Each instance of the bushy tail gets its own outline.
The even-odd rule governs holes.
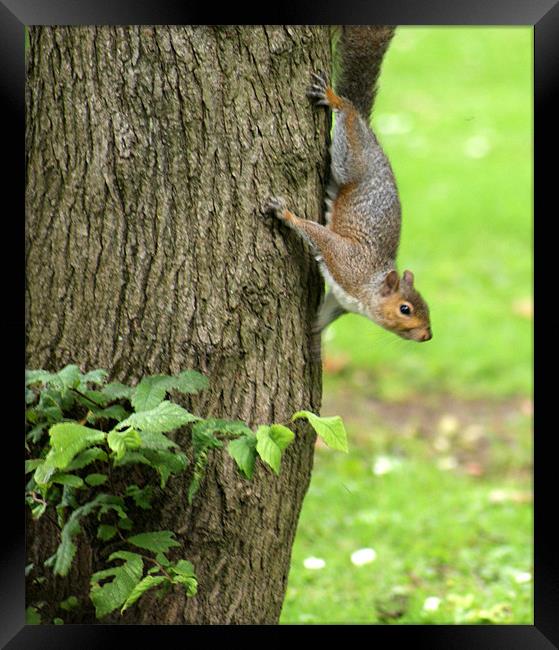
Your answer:
[[[394,33],[396,26],[378,25],[369,26],[342,26],[336,46],[336,74],[335,87],[337,94],[350,100],[369,123],[371,111],[377,90],[377,83],[383,58]]]

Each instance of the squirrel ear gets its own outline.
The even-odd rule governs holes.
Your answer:
[[[403,274],[403,280],[411,287],[413,287],[414,277],[413,273],[409,270],[405,270]]]
[[[385,296],[389,295],[398,290],[399,286],[399,278],[397,273],[394,269],[385,276],[381,291],[381,295]]]

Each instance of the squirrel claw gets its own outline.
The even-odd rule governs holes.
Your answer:
[[[327,78],[324,72],[320,71],[319,73],[311,73],[312,81],[307,90],[307,97],[313,100],[318,104],[327,105],[326,95],[325,95],[328,84]]]
[[[271,213],[275,216],[284,211],[286,207],[286,203],[284,199],[280,197],[270,197],[267,201],[265,205],[265,212]]]
[[[328,79],[326,74],[323,70],[319,70],[317,73],[313,72],[311,74],[315,81],[315,84],[324,87],[324,88],[328,86]]]

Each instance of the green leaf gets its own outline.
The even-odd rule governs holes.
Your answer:
[[[183,471],[186,467],[188,462],[184,453],[175,453],[157,449],[144,449],[142,452],[128,451],[118,464],[123,465],[133,463],[139,463],[149,465],[158,472],[161,478],[160,486],[164,488],[169,477],[173,474],[177,474]]]
[[[316,432],[323,440],[327,445],[333,449],[348,452],[347,434],[342,420],[340,416],[324,417],[320,417],[309,411],[302,410],[296,413],[292,416],[292,421],[301,418],[306,418]]]
[[[65,367],[54,376],[60,380],[64,389],[71,388],[76,388],[80,381],[81,373],[77,365],[71,364]]]
[[[50,480],[51,483],[56,483],[67,486],[75,488],[81,488],[84,484],[83,479],[75,475],[64,473],[55,473]]]
[[[64,624],[64,620],[63,619],[59,617],[55,617],[54,619],[53,617],[53,624],[58,625],[62,625]]]
[[[45,461],[38,465],[33,476],[33,478],[38,485],[45,485],[49,483],[52,477],[56,472],[56,467],[49,463]]]
[[[26,387],[33,384],[40,383],[44,384],[53,376],[50,372],[40,369],[36,370],[26,370],[25,376]]]
[[[73,595],[72,595],[60,603],[60,608],[66,611],[70,611],[78,606],[79,602],[77,597]]]
[[[246,435],[231,441],[227,447],[227,451],[235,461],[243,474],[250,480],[253,476],[256,457],[257,454],[256,449],[256,438],[251,431],[251,435]]]
[[[128,538],[127,541],[132,544],[141,548],[157,553],[161,552],[164,553],[168,552],[170,548],[180,546],[180,544],[174,539],[174,534],[172,531],[165,530],[154,532],[142,533]]]
[[[179,405],[169,401],[163,401],[154,408],[135,413],[123,421],[118,424],[116,428],[121,429],[127,426],[135,428],[144,431],[148,431],[158,433],[164,433],[175,429],[189,422],[196,421],[200,419],[187,411]]]
[[[173,566],[169,567],[168,572],[173,575],[173,583],[178,584],[182,584],[185,588],[187,595],[192,596],[196,595],[198,583],[194,571],[193,565],[189,562],[185,560],[180,560]]]
[[[80,391],[84,395],[75,394],[75,399],[83,406],[89,409],[92,407],[92,403],[98,407],[104,407],[108,403],[108,399],[103,392],[95,390],[89,390],[84,388],[84,389]]]
[[[25,472],[26,474],[34,470],[40,465],[44,463],[44,459],[29,459],[25,461]]]
[[[108,461],[108,454],[102,449],[98,447],[93,447],[88,449],[87,449],[75,457],[73,461],[68,465],[66,469],[71,471],[82,468],[98,460],[103,461]]]
[[[169,382],[172,378],[166,375],[155,375],[144,377],[138,384],[133,391],[131,403],[136,412],[149,411],[158,406],[164,399],[167,392],[171,387]]]
[[[32,506],[31,509],[33,519],[39,519],[44,513],[46,511],[47,505],[46,503],[40,503]]]
[[[25,399],[26,405],[30,404],[34,402],[37,396],[37,394],[32,390],[26,387],[25,390]]]
[[[51,446],[52,448],[48,455],[46,460],[49,464],[61,469],[65,468],[76,455],[84,449],[104,440],[106,435],[104,432],[94,429],[72,422],[66,422],[53,425],[49,430]]]
[[[103,541],[107,541],[113,538],[117,533],[117,529],[114,525],[100,524],[97,530],[97,537]]]
[[[115,507],[112,503],[118,502],[118,498],[107,494],[100,494],[90,501],[84,504],[73,511],[61,531],[61,541],[55,553],[49,559],[49,564],[54,562],[53,573],[63,576],[67,575],[76,552],[76,546],[74,541],[81,531],[81,519],[88,515],[96,509],[105,505],[105,507]]]
[[[134,501],[135,505],[142,509],[146,510],[151,508],[151,499],[153,496],[153,488],[149,485],[143,488],[139,488],[137,485],[133,484],[126,487],[126,496],[131,497]]]
[[[162,401],[170,390],[176,390],[182,393],[196,393],[208,386],[208,379],[196,371],[186,370],[176,376],[162,375],[156,375],[145,377],[141,380],[134,390],[131,400],[132,405],[137,412],[153,409]]]
[[[37,443],[43,436],[43,432],[48,426],[48,422],[40,422],[33,427],[26,435],[26,439],[31,441],[33,443]]]
[[[115,568],[98,571],[91,576],[91,584],[90,597],[95,607],[97,618],[102,618],[124,604],[142,578],[143,568],[143,560],[139,554],[122,551],[118,551],[109,556],[108,560],[122,559],[125,563]],[[100,586],[99,581],[110,577],[114,579]]]
[[[162,433],[151,431],[142,431],[140,434],[142,448],[157,449],[168,449],[173,447],[177,448],[179,446]]]
[[[194,567],[191,562],[181,559],[174,565],[170,569],[170,573],[181,575],[187,577],[195,577]]]
[[[165,576],[161,575],[155,576],[149,575],[145,577],[135,586],[123,605],[120,611],[123,612],[134,603],[146,592],[150,589],[169,579]]]
[[[208,387],[209,383],[207,378],[203,375],[193,370],[185,370],[180,373],[176,377],[172,377],[171,388],[182,393],[196,393]]]
[[[282,452],[291,442],[294,437],[294,433],[286,427],[278,424],[270,425],[261,425],[256,432],[256,450],[263,461],[271,467],[276,474],[279,474]]]
[[[102,392],[108,399],[108,401],[113,401],[121,399],[129,399],[132,394],[134,389],[131,387],[118,382],[112,382],[103,387]]]
[[[215,437],[214,433],[221,433],[229,435],[254,435],[250,428],[242,421],[232,421],[220,419],[211,419],[202,420],[198,422],[193,426],[192,431],[193,445],[200,448],[211,447],[219,447],[223,444]]]
[[[123,519],[118,520],[118,527],[122,529],[122,530],[126,530],[130,531],[133,527],[133,523],[131,519],[127,518]]]
[[[85,476],[85,482],[89,485],[93,487],[99,486],[104,483],[108,480],[108,476],[105,474],[97,473],[93,473]]]
[[[41,616],[36,607],[31,606],[26,608],[26,612],[25,623],[28,625],[37,625],[41,624]]]
[[[82,383],[92,383],[98,385],[103,385],[108,377],[108,372],[103,369],[96,369],[86,373],[82,378]]]
[[[118,431],[114,430],[109,433],[107,437],[107,441],[110,448],[115,454],[117,460],[121,460],[128,449],[134,449],[141,446],[141,439],[139,433],[135,430],[131,428],[122,431]]]
[[[158,563],[164,567],[168,567],[171,563],[166,556],[162,553],[157,553],[155,558]]]
[[[100,419],[115,420],[119,422],[123,420],[131,414],[119,404],[115,404],[108,407],[98,411],[89,414],[87,420],[87,421],[92,423]]]

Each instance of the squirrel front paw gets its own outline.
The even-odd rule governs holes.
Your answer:
[[[313,100],[317,105],[329,105],[326,95],[326,91],[329,86],[327,77],[324,71],[320,71],[317,73],[311,73],[312,81],[307,90],[307,97]]]
[[[281,219],[283,218],[283,215],[286,210],[286,202],[283,198],[279,197],[270,197],[265,204],[264,209],[265,213],[270,213],[274,216]]]

